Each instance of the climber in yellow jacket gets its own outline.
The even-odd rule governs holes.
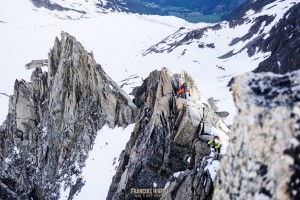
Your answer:
[[[208,144],[208,145],[213,147],[215,151],[216,152],[220,153],[221,144],[219,136],[215,136],[210,140],[209,140],[207,144]]]

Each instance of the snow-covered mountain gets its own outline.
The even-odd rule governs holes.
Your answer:
[[[268,53],[277,54],[278,56],[277,61],[269,64],[274,67],[270,70],[277,73],[284,73],[300,68],[296,66],[290,66],[289,62],[283,54],[278,52],[289,47],[291,49],[287,52],[297,54],[297,44],[293,44],[299,36],[299,31],[297,30],[298,24],[297,20],[298,16],[297,10],[299,9],[298,1],[265,1],[254,1],[254,4],[247,3],[240,9],[228,16],[231,20],[202,28],[192,29],[187,29],[183,27],[173,34],[167,37],[157,44],[146,50],[143,55],[147,55],[151,53],[170,53],[175,50],[183,56],[191,51],[195,52],[198,47],[199,55],[211,48],[216,57],[225,64],[215,66],[225,71],[229,70],[231,72],[231,63],[226,64],[227,61],[246,52],[251,59],[262,61],[268,56]],[[281,64],[289,67],[285,69],[279,69]],[[256,71],[267,71],[261,67]],[[286,46],[286,48],[277,48],[280,46]],[[240,16],[241,12],[244,14]],[[277,69],[274,68],[277,65]]]
[[[272,1],[274,2],[262,6],[258,12],[252,9],[248,10],[242,17],[220,23],[202,27],[200,28],[190,28],[182,27],[173,34],[163,39],[162,41],[146,50],[143,54],[145,56],[152,53],[173,53],[176,49],[176,53],[183,57],[191,51],[194,53],[198,49],[199,58],[206,52],[210,50],[214,53],[216,58],[224,63],[222,66],[222,70],[230,70],[231,65],[225,63],[233,57],[238,56],[246,52],[249,58],[262,60],[268,55],[267,50],[261,51],[258,41],[261,42],[261,37],[263,41],[270,37],[270,31],[284,16],[286,19],[291,11],[287,11],[299,1]],[[262,53],[266,54],[263,56],[260,54]],[[297,10],[297,6],[293,9]]]
[[[227,1],[209,0],[211,1],[203,0],[187,0],[173,1],[135,0],[81,0],[77,1],[69,0],[71,1],[51,0],[31,0],[34,5],[39,8],[42,7],[52,11],[59,11],[54,14],[58,17],[73,19],[83,18],[92,16],[100,12],[102,13],[113,12],[126,12],[144,14],[155,14],[167,16],[170,15],[180,17],[195,22],[204,20],[206,15],[207,21],[217,21],[222,15],[227,14],[232,11],[244,2],[246,0],[233,0]]]
[[[42,104],[35,104],[30,100],[17,110],[31,111],[31,107],[38,110],[53,108],[50,120],[37,117],[26,119],[31,112],[21,112],[22,118],[15,118],[19,123],[7,123],[1,127],[1,141],[6,150],[1,152],[1,162],[6,174],[13,175],[22,187],[18,187],[17,192],[13,191],[15,181],[1,177],[0,187],[7,189],[8,193],[13,196],[24,194],[23,185],[33,198],[40,193],[40,188],[31,184],[33,180],[48,184],[44,191],[55,191],[54,199],[58,197],[57,191],[61,190],[62,199],[79,188],[84,179],[87,185],[99,181],[98,171],[105,175],[101,183],[102,188],[84,187],[77,198],[102,199],[106,197],[118,161],[119,153],[105,150],[117,146],[122,149],[133,131],[133,125],[125,129],[125,139],[114,139],[121,138],[122,131],[115,130],[116,136],[105,136],[109,132],[106,128],[99,131],[94,127],[95,123],[89,123],[93,119],[94,113],[88,113],[88,128],[84,129],[84,138],[92,138],[100,136],[102,140],[97,140],[92,153],[87,160],[87,167],[83,168],[84,160],[70,165],[60,165],[62,158],[87,158],[86,154],[90,148],[85,148],[85,153],[71,150],[77,148],[77,143],[72,142],[76,135],[80,135],[77,128],[72,138],[61,143],[66,149],[55,146],[68,134],[53,126],[46,130],[41,126],[35,128],[35,123],[42,119],[44,123],[59,123],[54,115],[67,108],[70,113],[74,106],[59,107],[60,103],[56,107],[54,99],[58,102],[66,97],[70,102],[63,102],[72,105],[70,93],[60,92],[52,86],[52,106],[45,108],[40,100],[42,96],[31,94],[33,87],[29,82],[32,70],[26,70],[24,65],[34,59],[47,59],[49,48],[53,46],[54,38],[64,31],[74,35],[88,51],[94,51],[86,56],[92,56],[105,72],[123,88],[128,95],[136,86],[140,86],[152,71],[166,67],[175,73],[184,69],[191,75],[203,98],[213,97],[219,101],[218,107],[231,113],[225,123],[232,124],[236,108],[227,84],[233,77],[256,69],[258,65],[267,59],[272,60],[263,65],[275,64],[289,68],[285,63],[293,62],[291,66],[297,66],[299,27],[298,13],[299,0],[257,0],[249,1],[235,13],[228,17],[229,21],[213,24],[200,23],[192,24],[174,17],[151,16],[121,13],[110,13],[104,14],[105,10],[94,6],[95,1],[83,1],[80,6],[77,1],[53,1],[53,10],[48,10],[41,5],[38,8],[28,1],[9,0],[0,3],[1,82],[0,88],[1,113],[0,120],[4,121],[8,112],[8,95],[12,95],[15,90],[21,96],[20,100],[33,98]],[[54,171],[51,166],[63,166],[64,177],[53,177],[45,172],[52,182],[65,179],[64,184],[52,185],[38,175],[41,171],[33,163],[40,163],[39,167],[46,167],[53,173],[60,172],[57,167]],[[49,150],[54,161],[45,162],[47,149],[39,148],[27,148],[27,146],[42,145],[40,140],[37,144],[34,136],[40,137],[38,133],[42,133],[42,141],[51,141],[48,146],[57,148]],[[46,71],[53,76],[53,70],[45,68],[33,75],[33,83],[40,86]],[[81,80],[79,85],[70,86],[62,81],[61,85],[68,86],[66,91],[83,86],[88,91],[98,87],[92,87],[93,78],[90,82]],[[26,179],[26,173],[18,170],[27,168],[37,179]],[[81,170],[86,177],[76,185],[79,176],[71,176]],[[78,138],[79,145],[92,147],[93,140],[81,143],[83,139]],[[36,130],[27,135],[22,133],[32,126]],[[25,158],[35,158],[36,155],[43,155],[39,159],[29,162]],[[121,165],[116,177],[122,177],[124,170]],[[198,159],[193,165],[195,174],[200,163]],[[117,90],[107,85],[106,89],[114,94]],[[198,176],[199,180],[210,180],[209,176]],[[59,62],[72,63],[67,56]],[[134,144],[138,148],[144,148],[130,139],[129,144]],[[153,183],[161,185],[167,180],[167,174],[162,181]],[[26,80],[16,82],[18,87],[14,88],[15,78]],[[15,113],[14,104],[10,105],[10,113]],[[180,163],[180,170],[185,169],[187,163]],[[95,107],[93,98],[88,104],[91,108]],[[24,162],[14,166],[14,162],[19,162],[20,155]],[[74,99],[82,95],[74,90]],[[16,116],[9,115],[7,119],[13,121]],[[136,169],[135,163],[130,160],[129,165]],[[71,183],[76,188],[62,187]],[[56,81],[65,76],[66,72],[59,75]],[[174,182],[171,186],[175,191],[178,185]],[[188,170],[183,177],[192,177]],[[64,118],[61,123],[65,123],[68,116],[63,114]],[[148,144],[154,143],[149,134]],[[40,89],[45,95],[48,87]],[[181,151],[183,157],[190,152]],[[30,182],[30,188],[26,188],[26,181]],[[110,117],[110,124],[117,122]],[[127,163],[125,155],[121,163]],[[194,149],[197,156],[201,151]],[[109,2],[102,1],[104,7]],[[89,112],[89,108],[84,107],[85,112]],[[43,116],[48,112],[38,112]],[[21,131],[16,131],[15,126],[19,127]],[[45,138],[48,132],[51,139]],[[24,119],[30,126],[23,124]],[[165,193],[165,198],[172,194]],[[197,144],[202,148],[203,142]],[[98,156],[104,160],[93,158]],[[103,95],[99,90],[96,94]],[[59,46],[56,39],[55,46]],[[66,127],[73,127],[69,123]],[[189,188],[188,184],[182,188]],[[86,116],[79,113],[77,116]],[[93,93],[92,97],[98,99]],[[205,165],[201,165],[204,171]],[[113,187],[119,187],[116,183]]]
[[[94,16],[100,13],[104,13],[118,11],[123,12],[128,11],[128,6],[125,1],[119,0],[70,0],[66,1],[56,0],[30,0],[37,8],[44,8],[50,11],[49,13],[59,18],[66,19],[75,19],[86,18]]]

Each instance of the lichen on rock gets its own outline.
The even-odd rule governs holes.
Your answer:
[[[299,166],[300,144],[300,98],[299,94],[300,88],[300,70],[295,72],[283,75],[275,75],[272,73],[263,73],[259,74],[249,73],[237,77],[232,87],[235,102],[238,109],[238,113],[234,121],[232,129],[231,142],[228,148],[227,155],[223,158],[220,176],[217,183],[213,199],[300,199],[300,176]]]

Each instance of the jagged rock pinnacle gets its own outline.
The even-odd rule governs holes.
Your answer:
[[[0,163],[0,191],[8,191],[0,194],[2,199],[58,199],[60,185],[63,181],[66,187],[71,187],[69,199],[84,185],[80,175],[89,151],[92,147],[97,131],[106,124],[111,127],[120,126],[124,127],[135,121],[137,109],[122,89],[108,76],[94,59],[92,54],[87,52],[79,42],[67,33],[61,32],[61,41],[56,37],[54,45],[48,56],[48,72],[43,72],[39,67],[32,72],[31,82],[22,81],[16,81],[14,89],[14,95],[10,96],[9,113],[6,120],[0,129]]]

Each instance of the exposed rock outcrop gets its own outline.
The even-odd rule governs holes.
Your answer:
[[[44,72],[38,67],[31,76],[31,83],[23,80],[15,82],[14,93],[10,98],[8,115],[0,130],[0,199],[58,199],[60,185],[63,181],[66,187],[71,187],[69,199],[84,185],[80,173],[99,129],[107,123],[110,127],[120,126],[125,127],[129,124],[134,122],[137,112],[137,108],[123,91],[103,70],[95,61],[92,54],[85,51],[82,45],[73,37],[63,32],[59,41],[56,37],[55,43],[48,56],[48,72]]]
[[[300,102],[300,70],[284,75],[275,75],[272,73],[264,73],[258,74],[250,73],[237,77],[232,85],[235,102],[238,109],[238,113],[234,121],[232,129],[231,142],[228,148],[227,156],[223,158],[220,176],[218,180],[214,195],[214,199],[218,200],[237,199],[289,199],[293,200],[300,199]]]
[[[212,161],[207,157],[210,153],[210,149],[203,140],[198,137],[201,131],[202,127],[199,123],[203,114],[203,109],[205,106],[204,114],[206,117],[204,132],[208,133],[212,126],[217,127],[225,132],[229,131],[221,119],[211,107],[207,101],[198,91],[193,79],[184,71],[180,74],[173,75],[165,67],[160,71],[156,71],[152,72],[142,85],[132,92],[135,97],[134,102],[139,108],[139,115],[134,130],[128,143],[120,158],[120,162],[109,191],[107,199],[112,199],[116,200],[123,199],[129,200],[138,197],[150,197],[156,199],[160,198],[165,199],[211,199],[213,188],[212,179],[208,169],[206,167]],[[176,91],[182,82],[186,82],[191,91],[191,96],[186,101],[180,98],[176,98]],[[180,173],[182,174],[177,178]]]
[[[48,60],[46,59],[42,59],[44,60],[32,60],[29,64],[28,62],[25,66],[25,68],[29,70],[30,69],[39,68],[44,66],[48,66]]]

